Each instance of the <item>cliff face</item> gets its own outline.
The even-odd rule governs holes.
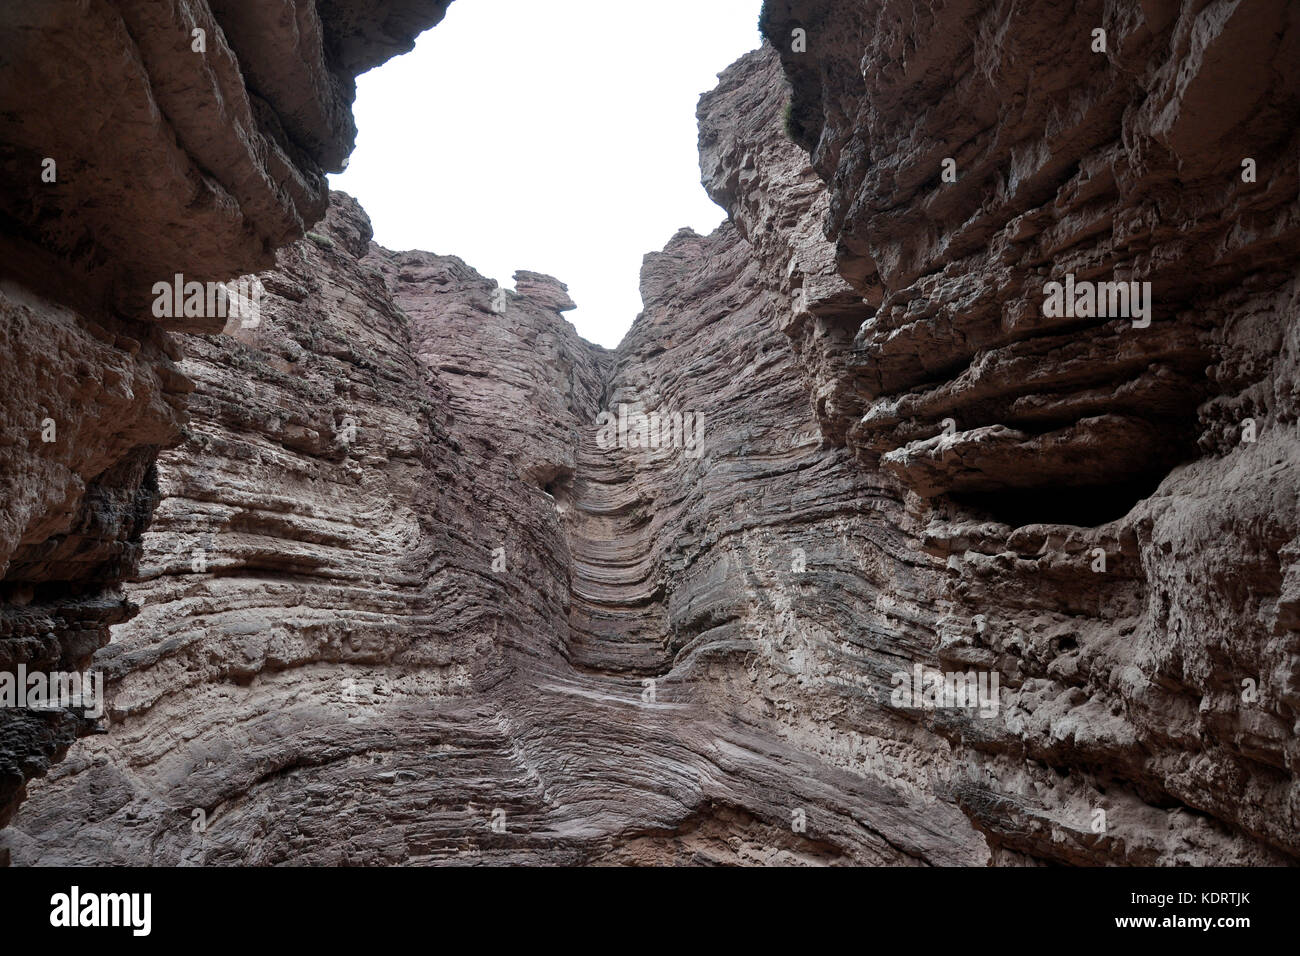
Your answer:
[[[707,238],[684,231],[643,267],[644,314],[615,353],[584,344],[558,316],[572,304],[556,281],[524,272],[504,291],[453,258],[367,247],[361,213],[341,196],[321,234],[280,255],[258,329],[187,341],[184,371],[196,384],[192,438],[159,461],[163,496],[133,593],[145,608],[97,658],[108,672],[111,724],[41,782],[4,839],[17,863],[99,860],[107,841],[119,862],[421,862],[445,859],[773,862],[980,862],[984,842],[939,795],[947,770],[916,758],[943,741],[875,699],[872,685],[896,667],[892,638],[921,646],[936,617],[937,562],[918,551],[896,495],[820,438],[790,342],[768,318],[787,294],[730,224]],[[599,413],[685,418],[676,445],[640,448],[600,433]],[[759,71],[769,92],[782,89],[771,55],[739,64],[731,81]],[[888,582],[912,578],[919,593],[892,599]],[[350,445],[335,437],[351,419],[357,431]],[[812,206],[794,218],[811,235]]]
[[[826,226],[840,273],[862,298],[846,358],[816,363],[837,397],[827,432],[926,500],[926,549],[946,560],[952,616],[934,637],[944,657],[1014,665],[1020,688],[957,799],[1002,858],[1163,862],[1220,820],[1247,839],[1295,855],[1300,798],[1295,730],[1300,651],[1297,614],[1297,260],[1296,76],[1288,67],[1300,43],[1294,4],[1268,3],[1042,5],[773,2],[762,19],[792,82],[791,127],[830,190]],[[1047,285],[1073,280],[1150,282],[1148,327],[1130,316],[1047,315]],[[1089,806],[1109,811],[1104,835],[1084,828]]]
[[[3,840],[17,863],[114,861],[405,863],[459,861],[978,862],[984,842],[933,794],[932,768],[916,765],[908,746],[940,746],[941,741],[867,698],[870,667],[887,668],[884,588],[928,560],[875,514],[902,521],[897,502],[857,474],[844,451],[821,447],[788,340],[760,319],[773,294],[750,250],[730,225],[707,238],[684,231],[644,265],[645,315],[614,354],[582,342],[559,314],[572,303],[556,281],[522,272],[510,293],[453,258],[367,247],[363,214],[342,196],[318,235],[281,254],[257,331],[188,340],[183,371],[196,382],[192,438],[160,458],[161,502],[132,595],[144,608],[96,658],[109,675],[110,725],[39,782]],[[600,440],[600,410],[701,415],[702,442],[689,448],[626,448]],[[905,600],[899,611],[933,621],[934,611]]]
[[[194,0],[165,4],[139,0],[99,0],[87,4],[16,0],[1,12],[0,113],[6,117],[0,163],[7,184],[0,211],[4,218],[7,268],[38,288],[47,279],[58,289],[71,272],[79,298],[145,313],[153,283],[178,271],[195,280],[223,279],[271,266],[275,249],[298,236],[325,212],[328,188],[323,173],[342,170],[357,132],[350,112],[356,75],[413,46],[415,35],[441,20],[450,0],[329,0],[278,0],[250,5],[227,0]],[[212,332],[221,326],[210,315],[169,323]]]
[[[442,18],[447,0],[371,2],[291,0],[253,4],[197,0],[169,4],[132,0],[81,3],[14,0],[0,8],[0,339],[7,359],[0,392],[0,672],[77,670],[132,611],[115,586],[132,572],[157,491],[153,463],[159,448],[178,442],[190,383],[176,368],[180,350],[166,329],[218,331],[226,321],[207,309],[166,317],[153,308],[157,282],[224,280],[271,265],[275,251],[323,215],[328,201],[324,172],[342,168],[355,134],[350,112],[355,74],[411,47],[416,34]],[[28,778],[43,771],[86,725],[66,711],[13,710],[0,709],[0,826],[10,817]]]
[[[521,271],[508,291],[453,257],[378,248],[357,204],[336,194],[322,226],[276,256],[257,326],[149,340],[178,363],[167,382],[130,388],[132,400],[193,388],[184,441],[112,481],[161,498],[152,522],[133,496],[98,491],[90,537],[144,553],[126,595],[142,608],[93,659],[108,678],[109,721],[39,782],[0,840],[14,863],[549,863],[1206,864],[1292,863],[1300,853],[1294,722],[1300,684],[1295,323],[1295,133],[1282,119],[1295,93],[1280,67],[1228,84],[1223,63],[1283,64],[1294,58],[1290,13],[1248,30],[1231,4],[1107,9],[815,2],[767,4],[763,24],[777,45],[741,58],[699,104],[703,183],[731,218],[709,237],[683,230],[642,265],[643,313],[615,351],[584,343],[561,317],[574,304],[558,280]],[[1071,274],[1080,281],[1151,281],[1152,320],[1044,316],[1044,285]],[[368,22],[321,2],[327,58],[351,71],[387,50],[372,23],[406,24],[403,4]],[[984,694],[971,706],[899,692],[910,680],[969,672]],[[1249,144],[1259,175],[1248,183],[1221,144]],[[1093,21],[1107,31],[1108,53],[1088,52]],[[38,729],[23,725],[3,746],[33,746]],[[1086,56],[1058,49],[1077,33]]]
[[[340,196],[317,233],[280,253],[278,270],[264,275],[267,292],[258,329],[187,338],[183,371],[196,383],[189,438],[158,461],[163,500],[145,542],[145,560],[129,594],[143,609],[95,659],[109,679],[109,731],[78,748],[23,810],[19,821],[34,820],[45,858],[88,863],[105,857],[97,836],[111,833],[112,860],[168,863],[395,861],[409,851],[392,845],[386,817],[427,805],[431,793],[400,786],[416,772],[441,788],[464,787],[506,749],[500,732],[468,695],[501,679],[499,587],[490,574],[491,553],[481,516],[519,512],[531,539],[545,534],[528,522],[537,507],[491,507],[489,489],[506,485],[504,477],[475,492],[479,477],[501,470],[482,449],[468,455],[448,430],[448,394],[414,356],[409,322],[388,293],[380,256],[370,254],[370,225],[356,204]],[[375,805],[374,786],[424,803]],[[519,610],[537,628],[558,614],[557,607]],[[38,794],[73,802],[58,810]],[[20,840],[13,861],[28,858]]]
[[[926,496],[961,494],[1015,524],[1042,519],[1092,524],[1118,517],[1172,470],[1204,450],[1226,454],[1238,441],[1244,418],[1272,426],[1271,367],[1286,337],[1283,317],[1292,301],[1298,231],[1295,112],[1300,84],[1286,68],[1300,48],[1295,5],[1276,3],[1050,4],[1022,14],[1012,4],[768,3],[763,20],[794,82],[791,123],[831,190],[826,226],[842,273],[866,302],[846,375],[849,444]],[[1141,310],[1131,302],[1125,316],[1047,309],[1045,285],[1078,282],[1149,283]],[[807,52],[794,52],[796,28],[806,34]],[[1056,491],[1083,489],[1069,507]]]

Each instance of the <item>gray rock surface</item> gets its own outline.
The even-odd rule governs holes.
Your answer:
[[[440,20],[450,0],[260,0],[256,3],[136,0],[7,0],[0,8],[0,345],[6,360],[0,372],[0,673],[76,671],[109,639],[109,628],[134,613],[116,586],[133,571],[157,493],[154,461],[159,448],[179,442],[191,383],[178,371],[179,347],[166,329],[219,331],[226,321],[215,313],[165,316],[155,310],[155,283],[225,281],[272,265],[276,248],[301,236],[327,209],[326,171],[342,168],[356,135],[350,110],[356,74],[413,45],[415,35]],[[0,827],[22,798],[25,780],[44,771],[86,726],[64,713],[20,711],[0,709]]]
[[[505,290],[452,256],[380,249],[359,206],[340,194],[314,234],[279,252],[259,327],[186,337],[178,378],[194,382],[187,437],[157,458],[158,505],[128,597],[142,608],[94,658],[109,677],[109,722],[38,782],[0,840],[13,864],[64,863],[1158,864],[1293,864],[1298,856],[1295,711],[1300,693],[1295,265],[1294,129],[1280,120],[1295,94],[1283,64],[1296,41],[1291,12],[1266,2],[1252,28],[1232,4],[1048,5],[1026,17],[1001,4],[768,2],[763,25],[778,46],[742,57],[699,105],[702,179],[731,219],[708,237],[684,229],[642,265],[643,313],[615,351],[588,345],[562,317],[574,304],[559,280],[522,270]],[[1044,321],[1041,286],[1063,272],[1153,282],[1153,323]],[[995,708],[898,699],[898,683],[920,672],[998,678]],[[1207,141],[1249,145],[1262,173],[1253,185]],[[639,417],[682,426],[659,448],[638,436]],[[22,726],[0,744],[17,753],[43,730]],[[1093,22],[1108,29],[1110,54],[1086,51]],[[945,184],[938,161],[953,152],[959,178]],[[808,29],[807,52],[788,49],[794,27]]]

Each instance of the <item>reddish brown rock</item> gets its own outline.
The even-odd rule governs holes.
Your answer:
[[[190,383],[177,369],[178,347],[163,329],[220,330],[226,320],[214,314],[160,316],[155,309],[155,282],[227,280],[273,263],[276,248],[296,238],[326,211],[326,171],[342,168],[356,133],[350,113],[356,73],[410,47],[417,33],[441,19],[448,0],[315,3],[295,0],[269,2],[113,0],[73,3],[15,0],[0,7],[0,337],[6,359],[0,386],[0,672],[79,669],[132,609],[115,586],[132,573],[157,492],[153,462],[159,448],[179,442]],[[79,721],[5,709],[0,716],[0,826],[9,818],[27,778],[43,772],[71,740]]]
[[[180,272],[194,280],[220,279],[270,266],[277,247],[296,238],[326,211],[326,172],[342,170],[356,134],[350,112],[356,74],[410,48],[416,33],[440,21],[450,0],[372,3],[344,0],[323,4],[286,0],[251,5],[220,0],[159,4],[141,0],[102,0],[84,5],[18,0],[0,12],[0,115],[4,116],[0,165],[7,188],[0,195],[0,211],[11,224],[4,237],[6,274],[76,303],[106,302],[147,319],[152,285]],[[212,332],[222,323],[200,317],[168,324]],[[46,158],[54,161],[55,182],[43,181]]]
[[[730,68],[700,106],[702,174],[732,219],[708,237],[684,229],[642,265],[643,313],[616,351],[585,344],[561,316],[573,303],[557,279],[520,271],[507,291],[454,257],[379,249],[357,205],[339,195],[319,232],[279,253],[261,326],[195,339],[181,370],[196,383],[189,438],[158,458],[159,506],[130,595],[144,607],[94,659],[110,675],[110,725],[40,781],[0,841],[14,863],[187,863],[1280,864],[1296,862],[1298,596],[1294,168],[1274,165],[1255,194],[1188,130],[1285,155],[1290,81],[1263,65],[1291,50],[1289,19],[1257,34],[1228,7],[1047,8],[1030,18],[1000,6],[816,3],[769,3],[764,24],[777,41],[798,23],[810,31],[805,55],[761,50]],[[1056,323],[1041,314],[1041,284],[1062,269],[1093,278],[1127,268],[1178,307],[1139,329],[1123,321]],[[999,679],[992,709],[899,700],[897,686],[919,671]],[[1106,56],[1057,50],[1097,17],[1114,45]],[[637,437],[639,415],[682,423],[663,448]],[[956,184],[916,169],[951,152],[959,160]],[[1230,84],[1221,61],[1246,55],[1260,69]],[[1220,130],[1224,95],[1242,120]]]
[[[1175,464],[1195,456],[1198,405],[1220,389],[1204,373],[1224,349],[1229,314],[1282,307],[1273,297],[1292,279],[1300,234],[1293,116],[1300,90],[1287,64],[1300,49],[1295,10],[1281,0],[1248,6],[1053,4],[1014,14],[1006,3],[917,5],[906,0],[871,4],[795,0],[766,3],[763,22],[793,80],[790,123],[831,190],[827,225],[841,273],[866,300],[841,388],[871,402],[870,413],[840,428],[868,460],[897,448],[889,463],[922,492],[1079,486],[1099,498],[1115,486],[1132,486],[1125,505],[1148,492]],[[1045,285],[1078,282],[1150,282],[1150,327],[1136,328],[1131,320],[1044,315]],[[906,449],[946,431],[945,456]],[[1011,452],[988,454],[987,428],[1006,426],[997,444]],[[806,30],[808,52],[794,52],[793,30]],[[1094,52],[1094,28],[1105,30],[1105,52]]]
[[[1300,458],[1296,430],[1297,189],[1294,70],[1300,27],[1291,4],[1051,4],[1021,12],[1004,3],[932,5],[771,0],[762,19],[792,82],[791,125],[830,190],[826,226],[841,274],[862,296],[850,358],[831,374],[840,393],[856,396],[825,432],[846,441],[867,468],[880,467],[925,498],[927,549],[947,562],[951,615],[934,637],[941,657],[992,663],[1020,684],[1002,721],[962,752],[970,774],[956,796],[1002,863],[1030,858],[1077,862],[1222,861],[1204,835],[1220,825],[1257,860],[1297,854],[1296,672],[1300,642],[1292,609]],[[1123,319],[1058,319],[1043,315],[1044,285],[1066,279],[1150,281],[1155,308],[1148,328]],[[1094,28],[1106,30],[1107,52],[1091,52]],[[807,52],[794,52],[793,30],[806,29]],[[955,159],[955,182],[943,180],[943,159]],[[1098,809],[1108,813],[1104,831],[1088,824]]]
[[[646,313],[616,353],[585,344],[562,318],[555,280],[531,275],[505,294],[455,258],[366,248],[359,211],[341,197],[320,236],[282,254],[262,326],[233,340],[196,340],[187,364],[207,426],[159,464],[164,494],[137,586],[144,610],[97,659],[110,673],[112,727],[51,771],[3,838],[16,863],[97,860],[176,862],[414,863],[489,860],[565,862],[702,860],[764,862],[980,862],[983,843],[953,805],[934,802],[935,780],[896,751],[903,741],[936,740],[836,673],[881,641],[883,583],[923,556],[897,531],[872,526],[887,498],[857,477],[844,451],[822,448],[788,340],[774,327],[752,335],[770,296],[758,263],[730,225],[707,238],[683,231],[642,272]],[[606,404],[703,414],[701,450],[601,447],[595,420]],[[343,410],[356,417],[357,440],[346,450],[327,440]],[[746,847],[732,856],[708,845],[736,826]],[[811,718],[848,709],[859,717],[838,731]],[[925,601],[899,604],[920,620],[934,620]],[[798,548],[807,551],[806,576],[790,571]],[[213,822],[202,835],[191,829],[195,809]],[[210,562],[202,573],[190,563],[197,548]],[[863,562],[869,582],[848,573]]]

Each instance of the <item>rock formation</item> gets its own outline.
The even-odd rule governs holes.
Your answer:
[[[213,314],[164,317],[152,308],[155,284],[182,274],[186,281],[222,281],[272,265],[276,248],[300,236],[327,208],[325,172],[342,168],[355,134],[350,108],[356,74],[410,48],[417,33],[440,20],[450,0],[279,0],[272,2],[104,0],[82,3],[11,0],[0,11],[0,334],[7,359],[0,400],[0,672],[76,670],[132,612],[114,587],[131,573],[156,495],[153,462],[159,448],[177,442],[191,385],[177,370],[178,348],[165,329],[218,331],[225,322]],[[28,778],[42,772],[83,727],[65,713],[6,710],[0,711],[0,827],[9,818]]]
[[[1016,4],[771,2],[762,17],[793,85],[788,124],[830,190],[827,226],[839,272],[862,298],[849,347],[815,361],[833,399],[826,433],[927,500],[926,548],[948,562],[951,617],[935,638],[946,659],[1017,669],[1021,688],[1000,733],[977,746],[986,756],[956,797],[1000,858],[1160,862],[1216,819],[1248,839],[1294,856],[1300,800],[1296,784],[1297,636],[1297,320],[1297,80],[1289,66],[1300,49],[1296,7],[1285,3]],[[1149,326],[1126,317],[1046,316],[1046,284],[1074,279],[1151,283]],[[1110,810],[1104,835],[1079,826],[1087,807]],[[1139,828],[1118,832],[1120,809]]]
[[[822,450],[790,347],[777,328],[751,335],[771,294],[744,242],[730,225],[707,238],[684,232],[644,267],[645,315],[615,354],[584,343],[559,316],[571,303],[556,281],[522,272],[510,293],[453,258],[366,248],[367,227],[357,206],[339,195],[326,225],[281,255],[256,331],[189,339],[182,371],[196,383],[190,439],[159,459],[160,504],[132,596],[143,609],[96,658],[110,680],[109,732],[86,741],[41,783],[4,837],[16,863],[97,862],[396,863],[496,859],[515,861],[979,861],[982,842],[975,833],[949,847],[957,809],[904,800],[874,741],[855,729],[825,761],[801,752],[819,687],[838,683],[830,660],[803,674],[817,651],[853,660],[837,632],[881,594],[851,574],[855,561],[871,562],[881,583],[909,560],[851,541],[859,535],[905,551],[899,536],[871,527],[872,490],[841,450]],[[687,411],[704,416],[702,451],[602,448],[594,421],[605,404]],[[801,636],[794,621],[806,602],[842,619]],[[910,740],[916,729],[887,712],[876,719]],[[791,812],[805,810],[808,833],[790,830]],[[808,554],[805,576],[790,570],[800,549]]]
[[[108,682],[108,718],[39,781],[0,839],[12,863],[191,863],[1286,864],[1297,860],[1298,631],[1296,225],[1294,14],[1266,0],[1248,22],[1234,3],[1046,6],[768,0],[762,23],[772,44],[729,67],[699,107],[703,184],[731,218],[708,237],[684,229],[642,266],[643,312],[616,351],[586,344],[562,317],[574,304],[560,281],[526,271],[506,290],[453,257],[377,247],[359,205],[335,193],[324,223],[276,255],[257,324],[108,342],[84,314],[38,301],[28,322],[81,336],[58,346],[124,404],[112,405],[71,380],[44,389],[97,409],[84,451],[106,476],[84,493],[86,520],[11,563],[6,623],[59,600],[97,618],[72,657],[93,653]],[[390,53],[435,12],[395,3],[368,20],[346,3],[318,4],[326,60],[348,76]],[[1152,319],[1044,315],[1045,285],[1073,280],[1151,282]],[[274,109],[320,152],[351,130],[326,97],[294,98],[312,83],[268,55],[285,78]],[[40,765],[85,722],[26,714],[1,726],[0,753]],[[965,673],[999,681],[987,708],[899,698],[900,680]],[[53,511],[46,482],[27,466],[5,501],[32,521]],[[106,288],[120,288],[130,260],[108,252],[97,259]],[[237,45],[276,35],[269,20],[222,30]],[[97,577],[72,601],[70,565],[93,563]],[[265,251],[295,231],[257,225]],[[56,661],[66,635],[27,660]],[[104,596],[125,576],[129,601]]]

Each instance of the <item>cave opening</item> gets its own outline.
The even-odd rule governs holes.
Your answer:
[[[1124,517],[1136,504],[1152,495],[1170,470],[1163,468],[1146,472],[1136,477],[1103,485],[1016,489],[952,494],[952,500],[963,507],[1011,527],[1021,527],[1033,524],[1056,524],[1083,527],[1097,527]]]

